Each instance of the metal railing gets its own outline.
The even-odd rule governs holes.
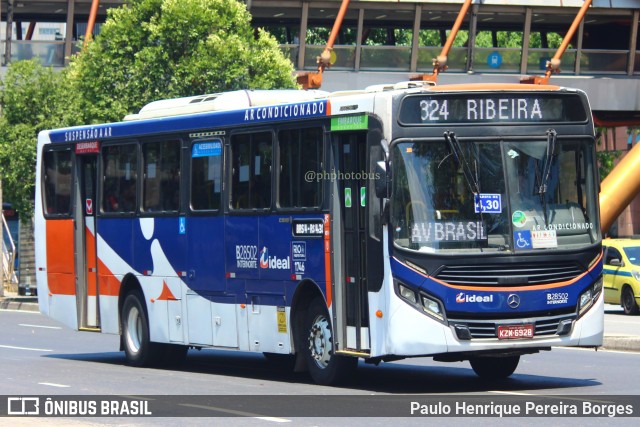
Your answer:
[[[14,270],[15,257],[16,253],[16,248],[7,223],[3,214],[0,213],[3,230],[2,249],[0,256],[2,256],[2,288],[6,284],[11,284],[18,285],[18,280]]]
[[[411,48],[406,46],[375,46],[363,45],[358,49],[353,45],[334,45],[336,61],[331,68],[335,70],[374,71],[411,71],[412,53]],[[640,51],[631,57],[628,50],[567,49],[562,59],[561,74],[569,75],[628,74],[629,58],[632,58],[634,75],[640,74]],[[467,69],[468,48],[454,47],[451,51],[447,63],[449,71],[454,72],[476,71],[481,72],[520,73],[522,53],[522,49],[506,48],[474,48],[471,64],[472,70]],[[13,40],[12,44],[11,61],[39,58],[44,65],[60,67],[65,66],[64,49],[64,41],[35,41]],[[526,73],[538,73],[546,69],[546,61],[553,57],[555,49],[528,48],[526,63]],[[432,46],[419,46],[417,53],[417,72],[430,71],[433,67],[432,61],[438,54],[441,48]],[[315,69],[317,65],[317,58],[322,52],[325,46],[317,45],[305,45],[304,69]],[[301,46],[297,44],[286,44],[279,47],[286,54],[296,66]],[[5,40],[0,45],[0,53],[4,64]],[[579,64],[575,63],[579,56]],[[72,51],[77,52],[77,46]]]
[[[355,45],[337,45],[333,48],[337,60],[330,68],[334,70],[365,71],[411,71],[412,53],[411,48],[406,46],[362,46],[358,49]],[[566,49],[559,72],[564,75],[626,75],[629,71],[629,58],[633,59],[632,75],[640,75],[640,50],[631,56],[629,50]],[[467,68],[467,57],[469,49],[461,47],[453,47],[450,53],[447,64],[449,72],[464,72],[473,71],[487,73],[504,73],[521,74],[523,49],[511,48],[475,48],[472,55],[471,70]],[[556,49],[528,48],[526,59],[526,73],[535,74],[545,70],[547,61],[554,56]],[[420,46],[417,51],[416,72],[430,71],[433,67],[432,59],[438,55],[441,47]],[[315,69],[317,65],[317,58],[325,47],[317,45],[305,45],[304,69]],[[282,51],[297,65],[298,55],[301,50],[298,44],[281,45]]]

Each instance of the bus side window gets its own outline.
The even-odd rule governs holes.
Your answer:
[[[180,203],[179,191],[180,187],[180,161],[181,143],[177,140],[170,141],[150,142],[143,144],[143,209],[147,212],[173,212],[178,211]]]
[[[127,144],[103,147],[103,168],[104,174],[103,181],[104,185],[103,189],[102,208],[103,212],[108,213],[126,213],[134,212],[137,207],[137,198],[136,194],[137,180],[137,169],[138,165],[137,144]]]
[[[323,138],[322,127],[300,129],[291,129],[280,131],[278,135],[279,155],[278,196],[278,206],[282,208],[289,208],[318,207],[321,202],[321,195],[323,172]]]
[[[231,140],[232,174],[230,208],[235,209],[261,209],[270,207],[271,203],[272,136],[271,132],[259,132],[261,133],[234,135]]]
[[[71,153],[68,149],[63,151],[51,151],[45,152],[43,157],[44,169],[44,181],[43,186],[45,207],[45,213],[58,215],[63,214],[70,214],[71,188]]]
[[[220,201],[222,186],[222,154],[213,152],[208,155],[192,158],[191,171],[191,208],[194,210],[216,210],[220,208]]]

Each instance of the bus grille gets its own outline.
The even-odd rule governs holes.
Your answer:
[[[511,319],[507,321],[483,320],[463,320],[449,319],[449,324],[454,327],[463,327],[469,330],[472,339],[482,339],[497,338],[497,327],[502,324],[506,325],[519,324],[534,324],[534,337],[547,336],[555,335],[561,322],[566,321],[574,321],[576,317],[574,313],[570,315],[566,315],[551,317],[516,319]]]
[[[474,286],[512,286],[533,285],[553,283],[571,280],[585,272],[580,266],[574,263],[539,263],[537,264],[504,264],[452,265],[446,266],[436,273],[434,277],[450,284]]]

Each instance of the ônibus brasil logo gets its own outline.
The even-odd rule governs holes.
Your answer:
[[[279,269],[286,270],[290,269],[290,257],[288,256],[285,258],[278,258],[275,256],[269,256],[269,252],[267,247],[263,247],[260,253],[260,267],[264,269]]]

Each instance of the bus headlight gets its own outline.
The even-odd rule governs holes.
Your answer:
[[[580,316],[586,312],[593,304],[597,299],[602,291],[603,281],[602,277],[597,280],[581,294],[579,298],[578,315]]]
[[[444,319],[443,314],[439,302],[424,295],[422,295],[422,303],[424,311],[431,316],[443,321]]]
[[[416,294],[413,290],[399,283],[398,287],[400,296],[413,304],[417,304],[417,299]]]
[[[396,280],[396,293],[406,302],[418,310],[420,310],[424,313],[437,320],[444,323],[444,312],[442,303],[438,299],[419,291],[414,290],[408,286]]]

